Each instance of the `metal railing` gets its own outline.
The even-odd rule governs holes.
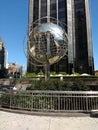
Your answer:
[[[49,111],[50,112],[77,112],[75,111],[79,112],[84,111],[82,112],[97,111],[98,109],[98,92],[96,91],[39,91],[35,90],[37,91],[21,91],[11,92],[3,93],[0,98],[1,99],[0,102],[1,105],[0,106],[3,107],[14,109],[28,110],[31,111],[40,111],[45,112]]]

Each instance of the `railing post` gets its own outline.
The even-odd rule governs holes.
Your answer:
[[[86,110],[88,113],[88,97],[86,93]]]
[[[60,95],[58,93],[58,109],[60,112]]]
[[[33,93],[32,91],[31,98],[31,112],[33,109]]]
[[[11,110],[11,92],[9,92],[10,96],[10,106],[9,106]]]

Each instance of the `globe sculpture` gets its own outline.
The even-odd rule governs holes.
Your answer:
[[[49,66],[57,62],[63,57],[66,55],[68,46],[68,42],[67,35],[65,31],[62,26],[59,25],[61,24],[54,24],[57,22],[48,22],[42,23],[38,22],[41,20],[39,20],[37,21],[32,24],[33,26],[30,32],[29,33],[28,48],[28,52],[31,58],[32,57],[36,62],[33,63],[37,63],[37,65],[47,66],[45,67],[47,68]],[[47,71],[48,71],[46,68],[46,76],[47,78]]]

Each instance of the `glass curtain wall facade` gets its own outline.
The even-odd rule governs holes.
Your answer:
[[[0,39],[0,69],[7,68],[7,52],[5,47],[5,43],[3,42],[1,38]]]
[[[51,17],[57,19],[57,23],[54,24],[58,24],[58,21],[60,21],[66,25],[65,28],[66,31],[68,35],[68,49],[67,56],[66,56],[57,63],[56,63],[50,67],[50,71],[63,72],[70,74],[74,72],[81,73],[79,74],[83,73],[94,74],[94,67],[93,54],[92,37],[91,32],[90,13],[90,9],[89,0],[29,0],[29,33],[32,28],[32,23],[41,18],[40,22],[40,23],[49,22],[53,22],[51,18]],[[32,65],[30,61],[29,62],[29,57],[28,55],[28,60],[27,71],[30,72],[38,72],[42,69],[43,71],[43,67],[39,67]],[[42,19],[41,20],[42,17],[47,17],[47,19]]]

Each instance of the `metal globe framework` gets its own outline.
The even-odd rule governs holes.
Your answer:
[[[29,38],[28,47],[30,55],[37,61],[43,64],[43,65],[46,64],[51,64],[49,65],[56,63],[54,62],[58,62],[66,53],[67,49],[67,38],[65,34],[64,33],[63,29],[57,25],[56,25],[52,23],[46,23],[39,25],[33,29],[33,30],[30,34]]]
[[[29,32],[27,36],[27,44],[24,44],[24,50],[26,57],[30,59],[31,64],[38,66],[46,66],[51,65],[57,62],[63,58],[67,53],[68,49],[68,42],[67,33],[65,31],[65,27],[63,26],[67,26],[62,23],[58,21],[54,18],[50,18],[44,17],[40,19],[36,21],[35,21],[29,29]],[[46,21],[44,22],[40,23],[42,22],[40,21]],[[48,20],[46,19],[50,19],[50,21]]]

